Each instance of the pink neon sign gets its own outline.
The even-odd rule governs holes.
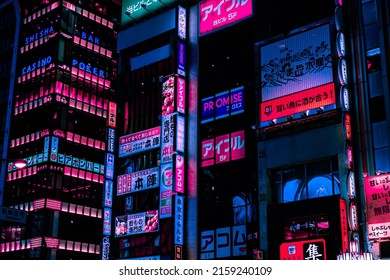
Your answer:
[[[245,18],[252,16],[253,9],[252,4],[252,0],[234,0],[230,1],[220,0],[205,0],[199,4],[199,12],[200,16],[199,21],[199,31],[200,35],[207,33],[234,23]]]

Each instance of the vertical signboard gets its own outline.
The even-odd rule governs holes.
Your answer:
[[[174,183],[175,187],[174,191],[177,193],[184,194],[185,178],[185,159],[183,155],[177,154],[175,157],[174,165],[175,175]]]
[[[174,244],[183,246],[184,240],[184,197],[181,195],[177,194],[174,197]]]
[[[169,163],[161,165],[161,173],[160,178],[161,176],[160,189],[160,217],[162,218],[166,218],[171,217],[172,207],[172,198],[173,172],[173,167],[172,162]]]

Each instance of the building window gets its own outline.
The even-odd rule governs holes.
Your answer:
[[[330,160],[296,166],[289,168],[280,169],[273,172],[273,182],[276,192],[276,198],[278,203],[285,203],[327,196],[336,195],[340,193],[340,183],[338,173],[338,166],[337,161],[336,159]]]
[[[284,227],[284,232],[285,240],[291,240],[311,238],[322,236],[326,236],[329,235],[329,222],[327,216],[322,215],[318,216],[302,218],[292,219],[285,222]]]
[[[376,171],[381,172],[390,172],[390,150],[388,137],[388,131],[386,121],[382,121],[380,122],[372,123],[373,138],[374,144],[375,165]]]

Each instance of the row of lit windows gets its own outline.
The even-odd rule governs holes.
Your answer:
[[[84,170],[68,166],[64,166],[63,171],[64,175],[85,180],[99,183],[103,184],[104,180],[104,175]],[[11,181],[26,177],[32,176],[37,174],[37,172],[48,167],[43,166],[32,165],[34,166],[29,166],[22,169],[18,169],[14,171],[8,172],[7,177],[7,181]],[[62,167],[55,167],[59,170],[62,170]],[[54,167],[50,165],[49,168],[53,169]]]
[[[23,24],[26,24],[38,18],[55,9],[58,7],[59,7],[59,1],[56,2],[40,10],[35,12],[27,17],[23,19]]]
[[[81,70],[75,67],[73,67],[72,66],[71,73],[77,77],[87,81],[90,81],[96,84],[109,88],[111,87],[111,81],[99,76],[95,75],[83,70]]]
[[[87,243],[79,242],[68,240],[64,240],[51,237],[45,237],[46,247],[56,249],[73,251],[94,254],[100,254],[100,245],[96,244]],[[31,239],[14,241],[12,242],[0,243],[0,253],[12,252],[13,251],[27,250],[35,248],[40,248],[42,245],[42,237],[36,237]]]
[[[42,37],[34,41],[29,43],[30,44],[25,45],[20,48],[20,54],[24,54],[23,53],[28,51],[47,42],[48,42],[50,38],[53,38],[58,34],[56,33],[50,35]]]
[[[68,213],[81,215],[96,218],[102,218],[102,210],[96,208],[64,202],[52,199],[46,199],[42,198],[34,201],[28,202],[14,206],[13,208],[28,212],[43,209],[49,209]]]
[[[51,93],[55,92],[65,97],[70,97],[69,102],[69,106],[86,112],[95,115],[105,118],[107,117],[108,100],[98,96],[70,86],[57,81],[56,83],[51,83],[50,87],[40,87],[40,91],[38,92],[31,91],[23,96],[17,96],[15,102],[14,115],[20,114],[29,110],[39,107],[48,102],[52,101]],[[67,103],[68,101],[58,95],[54,98],[59,102]]]
[[[68,9],[73,11],[89,19],[109,28],[112,29],[114,25],[113,22],[107,20],[95,14],[73,4],[66,1],[63,1],[63,6]]]
[[[48,65],[37,69],[18,77],[17,80],[19,84],[24,82],[32,78],[38,77],[43,74],[48,70],[52,69],[55,65],[56,64],[51,63],[50,64],[46,64]]]
[[[69,132],[58,131],[57,134],[62,133],[67,140],[71,142],[77,143],[101,150],[105,150],[105,142],[88,137],[84,136],[74,133],[67,131]],[[34,141],[39,140],[41,137],[41,132],[42,134],[45,130],[44,131],[40,131],[19,137],[10,141],[10,148],[13,148]]]
[[[74,36],[73,41],[76,45],[79,45],[95,52],[102,55],[107,57],[112,58],[112,51],[88,41],[77,36]]]

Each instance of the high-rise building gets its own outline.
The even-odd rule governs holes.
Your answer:
[[[12,117],[9,140],[8,159],[25,159],[28,165],[19,171],[12,163],[8,164],[4,188],[3,205],[14,209],[22,210],[28,213],[27,223],[9,228],[3,227],[0,251],[0,258],[89,259],[100,259],[104,230],[106,225],[102,202],[104,198],[104,184],[113,174],[113,153],[107,143],[109,129],[115,127],[115,109],[116,55],[116,34],[113,19],[118,17],[119,6],[113,1],[43,1],[20,1],[21,17],[17,64],[15,75],[15,86],[13,94]]]

